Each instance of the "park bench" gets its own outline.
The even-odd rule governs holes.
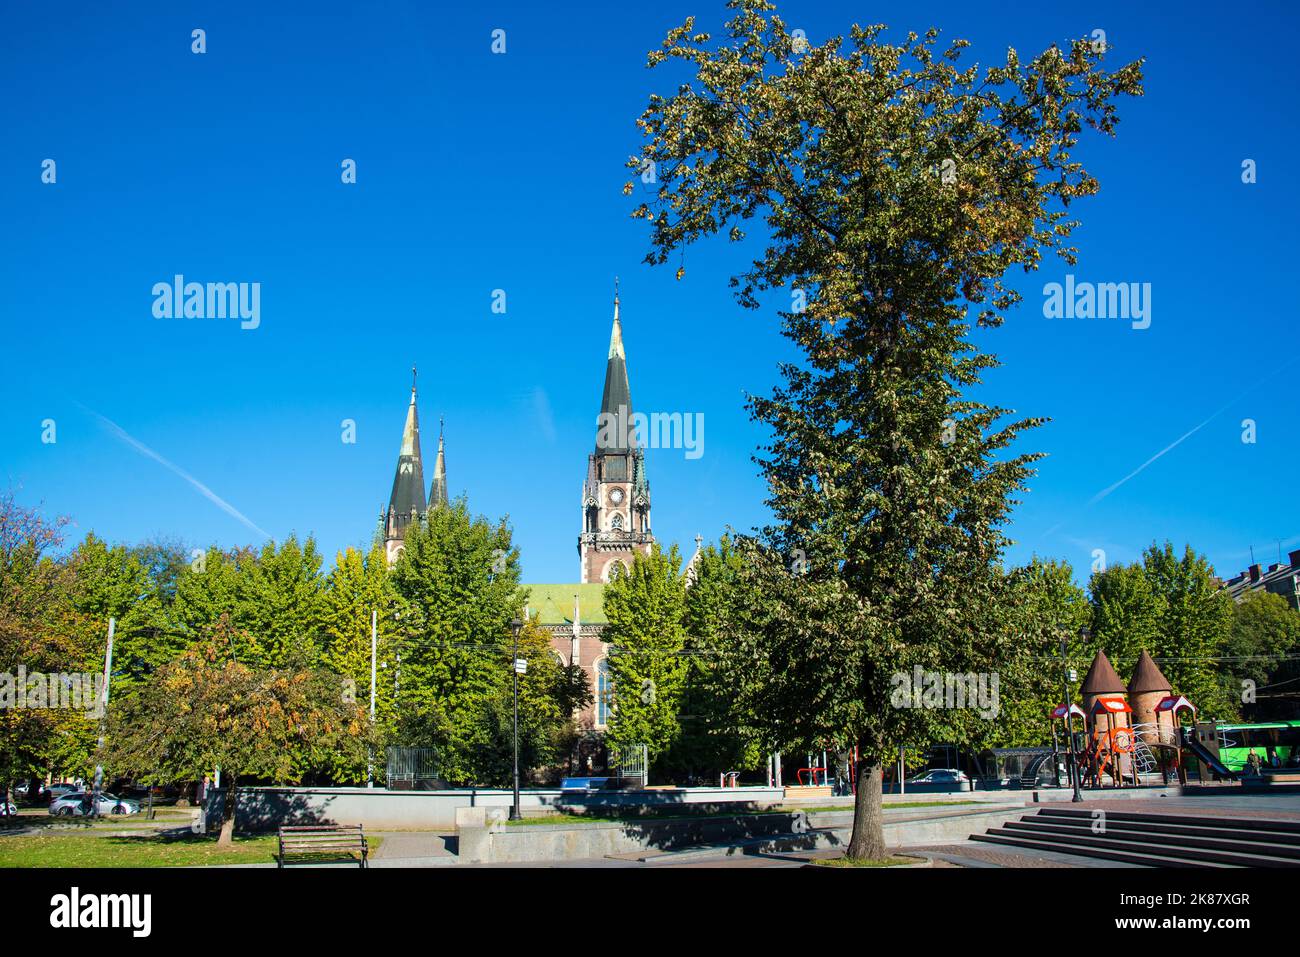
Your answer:
[[[355,852],[359,852],[359,866],[364,869],[368,867],[368,845],[361,825],[283,826],[279,828],[279,844],[278,867],[284,868],[287,855],[297,855],[301,854],[342,856],[345,852],[349,857]]]

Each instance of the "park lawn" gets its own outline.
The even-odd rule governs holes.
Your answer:
[[[258,863],[274,863],[278,847],[277,836],[269,835],[236,839],[230,849],[218,849],[216,835],[174,838],[152,837],[102,837],[91,834],[43,835],[0,838],[0,868],[43,867],[96,868],[133,867],[176,867]],[[371,854],[377,849],[381,839],[368,837]],[[305,856],[290,861],[306,861]]]

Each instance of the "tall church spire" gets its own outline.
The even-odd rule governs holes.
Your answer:
[[[430,510],[448,504],[444,440],[443,429],[444,421],[440,416],[440,430],[434,475],[429,495],[428,506]]]
[[[385,516],[385,539],[390,561],[395,559],[408,527],[422,517],[426,510],[419,432],[415,370],[413,366],[412,389],[389,504]]]
[[[595,453],[618,452],[627,452],[633,445],[631,418],[633,413],[619,310],[619,298],[616,285],[614,311]]]
[[[631,568],[636,554],[649,554],[655,541],[650,527],[650,497],[644,454],[633,426],[633,413],[620,313],[620,302],[616,280],[613,318],[602,399],[594,452],[590,454],[582,496],[582,529],[578,542],[582,582],[607,582],[615,575]]]

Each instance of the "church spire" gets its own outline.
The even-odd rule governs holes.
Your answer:
[[[435,464],[434,475],[429,495],[428,506],[430,510],[448,504],[444,440],[443,430],[444,426],[444,419],[440,416],[440,427],[438,449]]]
[[[582,496],[582,527],[578,543],[582,583],[605,582],[632,567],[636,554],[650,554],[655,541],[650,526],[650,495],[644,455],[634,421],[620,312],[620,297],[616,278],[611,335],[595,447],[589,456]]]
[[[394,550],[404,537],[407,527],[421,518],[426,509],[423,491],[423,475],[419,431],[414,366],[412,388],[389,504],[385,517],[385,536],[391,557],[395,557]]]
[[[632,407],[619,308],[619,298],[616,279],[614,311],[596,446],[596,453],[626,453],[632,446]]]

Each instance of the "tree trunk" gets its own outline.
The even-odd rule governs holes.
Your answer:
[[[230,774],[223,803],[223,818],[219,837],[217,847],[228,847],[232,845],[235,821],[236,779],[235,775]]]
[[[882,767],[879,747],[861,740],[858,744],[858,758],[855,765],[857,785],[852,833],[846,857],[853,859],[865,859],[878,860],[887,856],[883,830],[882,799]]]

